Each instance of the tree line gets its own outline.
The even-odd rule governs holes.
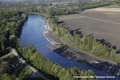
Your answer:
[[[76,78],[72,78],[75,76],[95,76],[93,72],[90,70],[81,70],[77,68],[64,68],[61,66],[57,64],[52,62],[51,60],[44,58],[41,54],[37,52],[35,48],[31,45],[27,45],[24,49],[19,48],[18,51],[22,54],[23,58],[25,58],[26,61],[30,62],[31,66],[32,65],[39,70],[42,71],[45,76],[47,75],[47,78],[49,75],[49,79],[52,80],[53,80],[50,75],[54,76],[55,78],[53,79],[58,80],[80,80]],[[79,79],[82,80],[89,80],[89,79]],[[91,79],[90,80],[94,80],[95,79]]]
[[[55,16],[58,15],[62,15],[65,13],[63,12],[60,14],[53,14],[55,13],[54,10],[50,10],[48,13],[48,23],[49,23],[53,33],[59,38],[62,39],[62,40],[65,44],[77,49],[81,51],[86,52],[90,54],[92,54],[96,56],[100,57],[109,61],[113,61],[115,63],[120,63],[120,54],[118,53],[116,53],[116,51],[114,49],[110,48],[107,46],[102,44],[95,39],[90,37],[82,37],[74,32],[74,35],[70,34],[70,33],[64,26],[57,23],[57,20]],[[109,5],[116,4],[120,3],[120,1],[118,0],[112,1],[110,0],[108,3],[107,0],[105,2],[103,1],[100,2],[100,4],[96,2],[94,3],[95,2],[91,3],[84,3],[82,4],[82,8],[86,10],[86,9],[98,7],[103,6]]]
[[[116,4],[120,3],[120,1],[118,0],[99,0],[101,1],[96,1],[86,2],[88,1],[84,2],[80,2],[82,1],[77,2],[73,2],[63,3],[57,3],[59,4],[55,3],[51,3],[53,4],[47,9],[50,10],[52,11],[52,15],[56,16],[57,15],[61,15],[74,14],[78,12],[78,11],[81,12],[87,9],[97,8],[100,7],[112,5],[116,5]]]
[[[114,49],[110,48],[107,46],[102,44],[95,39],[90,37],[80,37],[80,35],[75,33],[73,34],[75,35],[70,34],[69,30],[68,32],[66,28],[64,28],[64,26],[59,25],[55,24],[53,29],[53,33],[62,40],[65,44],[77,49],[78,50],[89,53],[89,54],[93,54],[93,55],[109,60],[107,61],[112,61],[116,63],[120,63],[120,54],[118,53],[116,53],[116,51]]]

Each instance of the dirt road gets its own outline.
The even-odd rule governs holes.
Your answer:
[[[24,64],[33,71],[32,75],[29,77],[40,77],[46,80],[50,80],[48,79],[44,76],[36,69],[30,65],[21,57],[19,55],[15,49],[11,49],[11,53],[15,55],[19,60],[21,62]]]

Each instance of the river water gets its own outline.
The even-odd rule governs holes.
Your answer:
[[[81,62],[77,62],[70,60],[69,60],[57,54],[51,50],[46,47],[48,45],[50,45],[50,42],[45,38],[43,33],[45,29],[44,25],[45,21],[45,18],[39,15],[31,14],[28,17],[28,18],[24,24],[22,30],[21,34],[20,39],[22,42],[22,47],[24,48],[27,44],[31,44],[35,47],[37,51],[41,53],[44,57],[49,59],[53,61],[53,62],[58,64],[66,68],[77,67],[83,70],[89,70],[89,69],[93,70],[96,75],[99,76],[114,76],[116,77],[111,79],[110,78],[106,79],[108,78],[103,78],[105,79],[102,78],[98,80],[120,80],[120,77],[119,76],[115,76],[116,75],[109,74],[103,71],[99,70],[96,69],[86,64],[80,63]]]

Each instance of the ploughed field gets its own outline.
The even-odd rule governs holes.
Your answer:
[[[90,36],[94,37],[107,45],[111,46],[118,49],[116,50],[119,50],[120,48],[120,8],[95,8],[97,9],[93,9],[87,10],[81,13],[76,14],[68,15],[59,16],[59,21],[63,21],[67,27],[71,30],[76,30],[80,32],[85,36]]]

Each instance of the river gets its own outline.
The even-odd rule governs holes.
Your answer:
[[[45,18],[39,15],[31,14],[27,16],[29,17],[28,18],[24,24],[22,30],[20,37],[20,39],[22,43],[22,47],[24,48],[27,44],[31,44],[35,47],[37,51],[41,53],[44,57],[49,59],[53,61],[53,62],[58,64],[66,68],[77,67],[83,70],[89,70],[89,69],[93,70],[96,75],[99,76],[114,76],[116,77],[113,79],[114,78],[110,79],[111,78],[107,79],[102,79],[102,78],[98,80],[119,80],[120,80],[120,77],[119,76],[115,76],[115,75],[109,74],[106,72],[99,70],[96,69],[86,64],[85,64],[78,62],[73,61],[65,58],[57,54],[51,50],[47,48],[47,45],[50,45],[50,43],[45,37],[43,34],[43,33],[45,29],[44,25],[45,21]]]

